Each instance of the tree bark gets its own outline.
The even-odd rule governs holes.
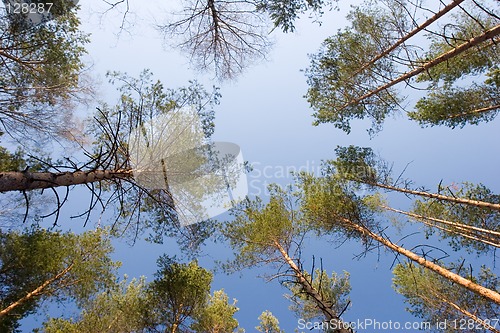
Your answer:
[[[484,244],[493,246],[499,248],[500,248],[500,244],[495,242],[494,240],[492,241],[488,239],[483,239],[476,236],[472,234],[463,233],[459,231],[448,229],[447,228],[442,226],[434,225],[428,222],[422,221],[427,226],[436,228],[445,232],[452,233],[460,236],[466,238],[479,242]]]
[[[387,89],[399,83],[415,76],[433,67],[454,57],[476,45],[480,44],[486,40],[494,37],[500,33],[500,25],[498,25],[458,46],[425,63],[419,67],[402,75],[395,79],[369,92],[364,95],[349,102],[336,111],[338,112],[352,105],[357,104],[362,101],[377,94],[382,91]]]
[[[500,333],[500,331],[496,329],[480,318],[472,313],[464,309],[455,303],[443,297],[439,293],[432,289],[426,288],[426,292],[430,292],[437,299],[441,302],[447,304],[456,310],[468,317],[472,319],[476,322],[492,332],[496,333]],[[434,301],[427,295],[422,294],[417,292],[417,296],[426,302],[430,303],[430,307],[433,307],[436,301]]]
[[[63,270],[51,278],[42,283],[41,285],[18,300],[12,303],[8,306],[0,311],[0,318],[6,315],[11,311],[20,305],[29,300],[39,295],[43,294],[45,288],[54,282],[58,280],[67,273],[73,268],[74,264],[72,263],[67,267]]]
[[[90,183],[105,180],[130,178],[132,175],[132,170],[121,169],[119,170],[101,170],[79,171],[55,173],[49,172],[24,172],[20,171],[8,172],[0,172],[0,192],[16,191],[20,189],[20,191],[40,189],[69,186]]]
[[[435,296],[441,301],[447,304],[466,316],[470,318],[485,328],[492,332],[496,333],[500,333],[500,331],[496,329],[485,321],[480,318],[472,313],[464,309],[458,305],[434,293]]]
[[[485,229],[469,225],[463,223],[453,222],[441,219],[430,217],[424,216],[417,214],[409,212],[399,210],[385,205],[380,206],[387,210],[389,210],[401,214],[412,217],[416,219],[423,219],[444,224],[462,229],[467,229],[476,231],[492,235],[500,236],[500,232],[497,232],[493,230]]]
[[[314,288],[309,280],[304,277],[303,273],[286,251],[278,241],[274,241],[274,245],[279,251],[283,258],[293,271],[295,276],[300,284],[308,295],[313,298],[318,307],[326,317],[329,324],[333,323],[335,321],[337,329],[334,330],[334,332],[339,333],[352,333],[353,331],[345,324],[338,318],[337,314],[333,311],[329,302],[325,301],[315,288]]]
[[[494,235],[500,235],[500,233],[491,230],[479,228],[462,223],[452,222],[444,220],[420,215],[396,209],[383,205],[381,207],[387,210],[391,211],[408,216],[412,217],[417,220],[419,220],[426,225],[432,228],[436,228],[449,233],[454,234],[489,245],[500,248],[500,238]],[[448,228],[435,224],[426,221],[431,221],[443,224],[453,228]],[[487,236],[480,233],[484,233],[493,237]]]
[[[410,32],[401,38],[395,43],[391,46],[380,53],[362,66],[352,74],[350,78],[354,77],[370,66],[374,64],[374,63],[390,53],[405,42],[415,35],[423,30],[436,21],[441,17],[457,6],[465,0],[453,0],[453,1],[427,20]]]
[[[415,195],[441,200],[462,204],[470,205],[475,207],[488,208],[500,211],[500,204],[496,204],[482,201],[462,198],[446,196],[444,195],[414,190],[403,188],[396,187],[380,183],[370,182],[361,181],[361,182],[371,186],[374,186],[394,191]]]
[[[500,108],[500,105],[496,104],[498,105],[493,105],[491,106],[473,110],[454,115],[449,116],[447,119],[453,119],[461,117],[474,115],[490,111]]]
[[[345,223],[349,225],[354,229],[361,233],[370,237],[385,246],[405,256],[411,260],[431,270],[455,283],[460,285],[467,289],[480,295],[500,305],[500,294],[493,290],[486,288],[471,281],[438,265],[431,261],[419,256],[413,252],[393,243],[363,226],[357,224],[346,218],[339,218]]]

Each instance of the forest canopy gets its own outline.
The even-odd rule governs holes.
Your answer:
[[[500,106],[500,6],[497,1],[451,0],[444,2],[395,0],[343,2],[328,0],[200,0],[142,4],[133,0],[77,2],[71,1],[4,1],[0,11],[0,332],[121,332],[222,333],[252,331],[272,333],[316,331],[343,333],[362,332],[354,323],[371,315],[386,320],[383,304],[390,304],[394,323],[419,319],[432,332],[457,332],[457,323],[466,323],[463,332],[500,332],[500,288],[496,253],[500,245],[500,205],[496,119]],[[292,174],[266,172],[275,166]]]

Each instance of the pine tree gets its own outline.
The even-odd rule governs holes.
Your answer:
[[[78,235],[70,233],[53,233],[43,230],[35,229],[25,233],[0,231],[0,288],[2,292],[0,298],[0,325],[5,331],[16,330],[19,320],[36,311],[43,300],[62,300],[73,299],[80,304],[96,292],[112,285],[114,278],[114,271],[121,263],[111,261],[110,256],[112,249],[109,239],[103,230],[91,231]]]
[[[91,89],[83,84],[85,78],[81,74],[84,67],[82,56],[86,53],[85,46],[89,41],[88,35],[79,30],[80,21],[77,16],[74,1],[65,0],[54,3],[51,8],[52,20],[34,25],[27,24],[27,20],[20,14],[10,14],[6,11],[0,15],[0,43],[0,59],[2,63],[0,70],[0,110],[1,130],[19,140],[52,137],[74,139],[76,126],[73,120],[73,102],[89,93]]]
[[[499,306],[490,302],[465,289],[456,286],[448,280],[428,270],[410,263],[397,264],[394,270],[394,289],[406,298],[405,302],[409,304],[409,311],[413,314],[427,322],[431,323],[432,331],[441,332],[455,332],[460,329],[466,332],[481,332],[485,331],[498,332],[494,320],[498,318]],[[473,280],[492,289],[498,288],[498,279],[489,269],[482,267],[478,277],[471,276],[471,269],[456,264],[449,268],[461,270]],[[438,323],[446,323],[446,327],[436,328]]]
[[[278,320],[270,311],[266,310],[259,316],[260,324],[256,328],[259,332],[266,333],[284,333],[284,331],[280,329]]]
[[[338,302],[346,292],[345,288],[341,288],[336,284],[332,285],[330,279],[322,281],[304,271],[300,258],[294,258],[294,254],[300,249],[300,244],[308,230],[308,226],[303,222],[301,208],[295,206],[297,198],[294,194],[274,185],[269,188],[271,196],[267,204],[263,203],[260,199],[244,201],[234,212],[236,219],[225,225],[222,232],[229,241],[235,253],[235,259],[224,266],[227,271],[233,271],[263,265],[279,266],[284,265],[288,267],[285,285],[292,289],[294,294],[293,298],[299,303],[304,302],[304,307],[316,309],[315,316],[321,316],[324,320],[335,324],[334,332],[345,333],[352,331],[344,325],[340,317],[342,302]],[[325,276],[323,271],[319,276]]]
[[[311,65],[306,71],[309,87],[306,97],[314,110],[315,123],[333,123],[335,127],[349,133],[351,120],[368,118],[373,122],[369,132],[373,133],[380,130],[385,119],[403,109],[402,102],[405,98],[395,86],[405,81],[410,88],[422,89],[420,82],[429,82],[427,87],[428,95],[416,102],[414,111],[408,113],[410,118],[416,120],[422,125],[446,125],[452,127],[492,120],[498,112],[500,101],[498,93],[498,60],[500,56],[497,42],[500,31],[499,21],[494,9],[495,5],[490,3],[461,6],[459,1],[452,1],[438,10],[435,15],[418,25],[419,17],[428,8],[398,0],[387,0],[380,3],[368,2],[353,9],[348,16],[351,25],[325,40],[319,52],[311,57]],[[459,85],[467,77],[489,75],[483,84]],[[420,36],[424,30],[429,33],[430,43],[422,48],[422,42],[411,43],[413,39]],[[443,24],[441,28],[437,23],[453,20],[453,24]]]

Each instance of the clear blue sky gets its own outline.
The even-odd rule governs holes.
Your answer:
[[[313,127],[311,112],[303,96],[307,89],[305,77],[301,70],[308,66],[308,53],[314,53],[325,38],[346,24],[344,17],[348,8],[347,2],[341,2],[342,11],[327,13],[323,19],[323,25],[319,26],[305,17],[297,23],[297,32],[285,35],[276,30],[272,35],[276,42],[266,61],[251,67],[234,82],[216,83],[209,76],[190,71],[187,58],[175,50],[166,49],[157,31],[152,28],[153,17],[160,21],[164,13],[157,4],[161,1],[143,2],[131,1],[129,34],[125,32],[116,38],[121,17],[119,13],[109,13],[99,22],[99,16],[89,12],[103,9],[101,0],[81,1],[82,30],[92,33],[88,61],[93,64],[90,74],[101,79],[101,98],[111,103],[115,101],[116,93],[106,82],[104,75],[107,70],[125,71],[134,76],[147,67],[168,87],[178,87],[195,78],[210,88],[214,83],[221,87],[222,99],[216,110],[216,125],[215,140],[235,142],[241,146],[245,160],[253,164],[257,173],[266,174],[261,177],[249,174],[250,194],[256,195],[265,188],[265,183],[278,182],[284,184],[292,181],[291,177],[283,177],[280,171],[290,168],[308,167],[311,171],[319,166],[321,160],[333,158],[333,149],[338,145],[370,146],[388,160],[395,162],[394,170],[400,171],[409,162],[413,162],[405,175],[418,183],[434,190],[442,178],[444,184],[463,181],[481,182],[500,193],[500,182],[498,178],[500,133],[497,121],[461,129],[435,128],[422,129],[402,115],[387,121],[382,132],[371,140],[366,131],[368,123],[360,121],[354,122],[352,132],[349,136],[329,125]],[[337,248],[326,239],[308,241],[302,259],[322,257],[325,270],[340,272],[344,270],[351,272],[352,308],[343,315],[346,321],[363,320],[367,318],[379,321],[420,321],[404,311],[403,301],[391,288],[391,265],[395,256],[385,252],[371,254],[359,260],[352,259],[363,250],[358,244],[349,243]],[[215,275],[213,289],[224,288],[229,297],[238,299],[239,311],[236,318],[247,332],[254,332],[259,314],[264,310],[271,310],[279,319],[282,328],[291,333],[297,326],[297,320],[288,309],[289,302],[281,296],[287,291],[275,281],[267,283],[256,275],[273,272],[265,270],[249,270],[231,276]],[[175,243],[158,245],[140,242],[133,247],[117,242],[115,258],[125,262],[121,272],[133,277],[144,275],[150,278],[156,269],[155,258],[164,253],[177,253]],[[209,245],[199,263],[212,267],[212,259],[223,259],[230,251],[223,245]],[[404,197],[399,197],[390,203],[397,207],[406,207],[410,201]],[[417,243],[424,238],[417,234],[406,243]],[[397,240],[397,232],[389,232]]]

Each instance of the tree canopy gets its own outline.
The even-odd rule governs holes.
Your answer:
[[[144,278],[128,280],[124,279],[110,286],[108,290],[96,294],[81,304],[82,311],[76,319],[50,318],[38,332],[52,333],[65,332],[80,333],[92,331],[107,332],[193,332],[230,333],[235,331],[239,325],[234,315],[239,309],[235,306],[236,300],[231,303],[223,290],[217,290],[210,294],[210,288],[212,280],[212,273],[198,265],[196,261],[181,263],[164,255],[158,259],[158,269],[155,275],[155,279],[149,282]]]
[[[51,3],[25,0],[14,3],[37,11],[14,13],[8,0],[0,15],[0,268],[0,332],[20,332],[27,318],[46,316],[35,332],[59,333],[116,332],[225,333],[244,332],[241,323],[260,332],[282,333],[291,326],[288,316],[276,310],[278,300],[262,298],[237,302],[233,284],[218,285],[219,273],[260,272],[263,279],[285,287],[289,314],[326,332],[353,333],[352,323],[369,296],[358,292],[360,271],[344,272],[329,253],[342,246],[336,259],[347,262],[351,248],[361,249],[357,260],[378,260],[393,273],[393,289],[403,297],[409,313],[432,324],[435,332],[486,331],[497,332],[500,295],[496,258],[500,242],[500,198],[495,177],[483,178],[482,169],[465,169],[458,180],[442,173],[434,186],[393,170],[394,166],[374,152],[399,143],[398,137],[370,147],[338,146],[335,159],[324,161],[316,173],[294,172],[292,184],[271,184],[264,195],[236,199],[232,190],[236,183],[249,183],[241,174],[252,171],[251,161],[244,161],[236,144],[213,142],[213,138],[250,132],[252,136],[246,147],[258,147],[261,134],[288,136],[281,126],[293,118],[299,103],[282,114],[279,107],[253,111],[253,126],[238,123],[246,102],[281,103],[280,94],[266,95],[261,89],[244,90],[228,115],[231,130],[215,135],[215,113],[219,111],[222,89],[241,90],[236,81],[254,64],[268,59],[275,40],[288,33],[287,42],[301,34],[298,18],[308,17],[318,24],[325,13],[345,5],[334,0],[182,0],[170,15],[160,11],[152,18],[138,17],[137,24],[155,24],[149,31],[159,33],[164,43],[185,54],[191,66],[208,75],[172,88],[178,78],[170,72],[171,58],[149,64],[151,52],[146,46],[116,60],[117,68],[102,75],[108,83],[100,82],[91,50],[100,36],[88,34],[81,20],[99,13],[101,28],[107,28],[107,15],[124,7],[119,33],[138,2],[124,0],[84,3],[68,0]],[[500,106],[499,34],[498,2],[454,0],[435,2],[399,0],[365,1],[353,6],[346,17],[349,25],[330,32],[304,72],[309,86],[306,95],[316,125],[327,122],[349,134],[360,121],[368,119],[370,138],[391,118],[401,113],[420,127],[445,126],[455,129],[494,121]],[[114,254],[112,245],[123,238],[133,245],[144,240],[163,252],[149,276],[118,277],[119,262],[112,259],[119,255],[145,266],[149,259],[136,247]],[[303,146],[307,156],[332,144],[327,136],[320,143],[305,137],[271,153],[277,158],[298,153]],[[403,152],[420,156],[416,146],[432,156],[439,143],[422,147],[423,137],[415,136]],[[148,69],[133,77],[134,66],[119,68],[123,59],[154,67],[160,81]],[[494,139],[480,143],[489,153],[487,164],[496,163]],[[283,72],[275,77],[278,89],[290,91]],[[444,147],[451,147],[459,136],[438,138]],[[474,159],[473,148],[463,147],[464,159]],[[434,165],[449,157],[444,151],[440,159],[424,161]],[[328,14],[329,23],[335,23],[339,11]],[[331,259],[315,255],[325,249]],[[93,7],[98,3],[107,9],[103,13]],[[254,310],[252,324],[244,315]],[[283,119],[266,118],[274,111]],[[204,88],[218,81],[223,87]],[[202,253],[221,246],[219,253]],[[211,219],[222,210],[231,213]],[[108,86],[116,93],[115,99],[109,96]],[[256,288],[253,281],[241,288]],[[441,129],[421,129],[423,134]],[[51,309],[55,303],[64,309]]]
[[[442,332],[454,332],[460,328],[467,332],[475,332],[487,330],[494,332],[498,332],[493,321],[496,317],[499,310],[497,305],[488,302],[474,294],[462,288],[458,288],[448,281],[429,271],[410,263],[403,263],[396,266],[393,280],[396,291],[404,296],[409,307],[409,311],[425,321],[433,324],[431,331]],[[493,289],[498,287],[498,277],[487,268],[482,267],[478,277],[471,276],[472,272],[460,264],[455,264],[453,269],[464,270],[465,275],[469,275],[471,279],[477,281],[481,284]],[[445,327],[436,329],[438,322],[446,323]]]
[[[160,241],[165,234],[171,234],[179,232],[179,214],[187,214],[190,207],[184,209],[180,206],[175,207],[172,195],[160,187],[147,187],[140,180],[137,159],[134,166],[131,137],[135,129],[156,122],[162,115],[168,115],[164,125],[170,127],[168,146],[171,157],[183,152],[184,147],[192,148],[189,142],[183,142],[179,133],[194,133],[183,136],[188,140],[196,136],[199,144],[204,144],[198,152],[191,153],[203,159],[198,165],[207,165],[209,151],[207,141],[213,131],[213,105],[218,102],[219,94],[216,88],[211,95],[199,83],[193,82],[188,86],[177,89],[166,89],[160,81],[152,82],[152,74],[145,70],[137,80],[123,73],[109,73],[110,81],[122,84],[119,88],[121,95],[117,104],[112,107],[105,104],[99,107],[89,131],[95,141],[91,150],[85,150],[86,161],[78,163],[68,158],[59,164],[39,158],[24,171],[24,164],[16,165],[17,169],[0,173],[0,192],[27,191],[65,187],[69,193],[69,187],[77,185],[88,188],[90,194],[88,210],[77,215],[89,220],[94,209],[99,207],[103,210],[118,203],[120,207],[112,230],[118,234],[127,232],[135,238],[148,228],[153,239]],[[206,182],[204,186],[185,194],[193,197],[186,203],[202,201],[203,197],[218,190],[214,182]],[[54,190],[58,205],[53,209],[57,213],[64,202]],[[183,178],[178,169],[174,170],[176,179]],[[188,167],[189,163],[183,161],[179,168]],[[183,113],[183,108],[189,106],[188,114]],[[11,155],[11,161],[17,160]],[[190,170],[179,170],[186,173]],[[25,197],[28,205],[29,198]],[[186,177],[195,177],[187,174]]]
[[[85,46],[89,41],[88,35],[79,30],[80,21],[75,11],[73,1],[67,0],[58,2],[51,10],[53,17],[49,22],[33,25],[26,25],[26,20],[18,14],[2,13],[0,19],[0,63],[0,129],[16,138],[32,139],[33,135],[40,135],[71,139],[77,136],[75,124],[72,129],[74,100],[83,97],[82,92],[90,88],[84,84],[82,73],[85,66],[82,57],[86,52]]]
[[[16,330],[20,319],[34,312],[44,299],[61,300],[71,299],[81,304],[98,291],[108,288],[114,281],[115,270],[121,263],[112,261],[110,257],[112,249],[109,238],[104,230],[89,231],[79,235],[72,233],[55,233],[40,229],[34,229],[24,233],[15,232],[0,232],[0,324],[3,330],[7,331]]]
[[[407,110],[403,93],[395,88],[398,83],[406,82],[408,89],[425,89],[427,94],[416,102],[414,111],[409,111],[407,116],[424,126],[444,125],[452,127],[492,120],[498,112],[498,87],[497,83],[499,51],[497,42],[500,32],[499,19],[489,7],[489,3],[483,6],[476,3],[466,6],[460,6],[460,1],[453,1],[420,25],[416,23],[424,7],[404,1],[388,0],[381,3],[368,2],[354,8],[348,16],[351,25],[325,40],[319,52],[311,56],[311,65],[306,71],[309,87],[306,97],[314,111],[315,124],[330,123],[348,133],[351,129],[351,120],[369,118],[372,123],[370,133],[379,131],[385,119],[398,111]],[[411,40],[422,31],[426,31],[430,40],[427,50],[420,48],[418,42],[411,44]],[[431,29],[426,28],[439,20],[443,22],[453,21]],[[472,84],[460,84],[469,78]],[[485,77],[483,85],[475,82]],[[422,86],[420,82],[429,82],[428,87]]]
[[[335,0],[295,0],[291,1],[275,0],[228,1],[224,0],[207,0],[205,1],[189,1],[183,4],[183,8],[173,13],[172,18],[165,24],[160,24],[159,28],[168,44],[178,48],[188,54],[192,64],[199,70],[213,72],[216,78],[221,80],[234,79],[253,63],[265,58],[272,43],[268,36],[270,27],[279,28],[284,32],[293,32],[295,28],[294,22],[301,14],[310,13],[319,18],[327,8],[331,10],[334,6]]]

